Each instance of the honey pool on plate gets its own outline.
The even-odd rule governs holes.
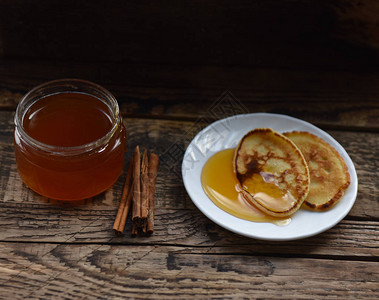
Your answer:
[[[201,182],[205,193],[212,201],[216,205],[223,210],[238,218],[256,222],[268,222],[280,225],[285,225],[289,223],[291,219],[289,218],[282,219],[269,216],[265,214],[258,209],[243,198],[239,191],[239,186],[233,170],[232,162],[234,153],[234,149],[226,149],[216,153],[208,159],[203,168],[201,176]]]

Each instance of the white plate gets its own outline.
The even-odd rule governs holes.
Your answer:
[[[189,145],[184,155],[182,165],[182,174],[185,187],[194,204],[210,219],[219,225],[233,232],[249,237],[266,240],[280,241],[291,240],[309,237],[330,229],[339,222],[349,213],[356,199],[358,182],[354,164],[343,147],[327,133],[307,122],[285,115],[262,113],[253,113],[233,116],[213,123],[198,133]],[[236,147],[239,141],[246,133],[255,128],[264,128],[269,127],[279,132],[283,132],[296,130],[307,131],[316,135],[323,139],[335,148],[345,160],[350,174],[351,182],[342,199],[331,210],[324,212],[315,212],[304,210],[299,210],[293,215],[290,224],[285,226],[280,226],[270,223],[262,223],[249,221],[238,218],[224,211],[214,204],[205,194],[201,184],[201,174],[204,164],[212,155],[221,150]]]

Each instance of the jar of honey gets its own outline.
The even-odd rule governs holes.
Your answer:
[[[123,169],[124,153],[126,149],[126,131],[123,124],[117,101],[111,93],[102,87],[87,81],[75,79],[63,79],[45,83],[34,88],[23,97],[18,105],[14,120],[15,124],[14,137],[15,155],[19,175],[27,186],[39,194],[53,199],[64,200],[79,200],[94,196],[104,191],[113,185],[120,175]]]

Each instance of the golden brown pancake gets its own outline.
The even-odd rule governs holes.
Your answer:
[[[304,202],[305,205],[314,210],[325,210],[330,208],[338,202],[350,184],[350,176],[345,162],[336,150],[322,139],[308,132],[295,132],[284,133],[284,135],[293,141],[299,148],[308,164],[310,175],[310,187],[308,195]]]
[[[292,214],[300,208],[308,193],[309,187],[309,174],[308,167],[302,154],[296,145],[283,135],[269,128],[261,128],[249,132],[242,138],[235,151],[233,162],[234,171],[241,188],[241,192],[246,200],[250,201],[258,208],[269,215],[279,217],[286,217]]]

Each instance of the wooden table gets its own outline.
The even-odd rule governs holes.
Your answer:
[[[194,298],[311,298],[316,299],[335,298],[379,298],[379,203],[378,199],[379,127],[379,76],[370,74],[362,75],[342,72],[338,75],[323,72],[259,71],[239,70],[241,78],[258,81],[261,87],[246,89],[236,88],[225,93],[220,84],[213,89],[199,89],[191,93],[187,87],[169,89],[163,84],[155,88],[131,87],[126,91],[120,86],[104,85],[118,96],[124,115],[124,122],[128,132],[128,145],[131,150],[136,144],[154,151],[161,157],[156,193],[156,227],[152,237],[130,237],[130,218],[124,236],[115,236],[112,229],[126,172],[111,189],[96,197],[74,204],[62,203],[44,198],[27,189],[18,176],[13,152],[12,137],[14,108],[21,95],[38,80],[24,78],[6,77],[13,85],[1,87],[0,137],[1,186],[0,207],[0,276],[1,296],[5,298],[107,298],[128,297],[161,299]],[[288,114],[310,122],[330,133],[347,151],[355,164],[359,180],[359,190],[355,205],[347,217],[332,229],[311,238],[287,242],[267,242],[236,235],[214,224],[197,209],[189,198],[182,183],[180,169],[183,152],[194,134],[202,127],[217,119],[240,111],[219,111],[215,116],[209,108],[225,99],[225,95],[232,95],[249,113],[262,111]],[[303,89],[289,87],[288,82],[298,82]],[[260,78],[278,78],[275,84]],[[322,78],[331,84],[320,84],[315,78]],[[57,68],[52,71],[59,73],[61,69]],[[128,151],[127,162],[132,154]]]
[[[349,19],[336,19],[329,6],[322,1],[233,1],[232,5],[224,1],[185,2],[180,6],[175,0],[165,3],[116,1],[111,5],[105,1],[67,1],[59,6],[52,1],[39,0],[32,3],[21,1],[0,1],[0,299],[108,299],[139,298],[162,299],[250,299],[261,298],[294,299],[379,299],[379,57],[374,24],[366,17],[377,8],[376,1],[366,0],[372,7],[359,6],[358,22],[362,27],[349,27]],[[346,150],[354,162],[359,182],[356,202],[349,214],[336,226],[316,236],[287,242],[262,241],[237,235],[213,223],[194,206],[183,185],[180,168],[184,151],[193,136],[203,127],[218,119],[244,112],[265,112],[285,114],[310,122],[332,135]],[[17,174],[12,141],[14,111],[19,100],[29,89],[45,81],[69,77],[83,78],[100,84],[117,96],[128,133],[128,148],[124,173],[112,188],[96,197],[75,203],[63,203],[44,198],[26,188]],[[131,238],[130,218],[124,236],[115,236],[112,229],[121,196],[127,163],[136,144],[155,152],[161,157],[156,190],[155,232],[152,236]],[[240,104],[229,109],[225,96],[231,97]],[[346,10],[346,16],[358,16]],[[365,28],[371,35],[361,34]],[[356,6],[345,4],[352,11]],[[335,31],[334,24],[342,25]]]

